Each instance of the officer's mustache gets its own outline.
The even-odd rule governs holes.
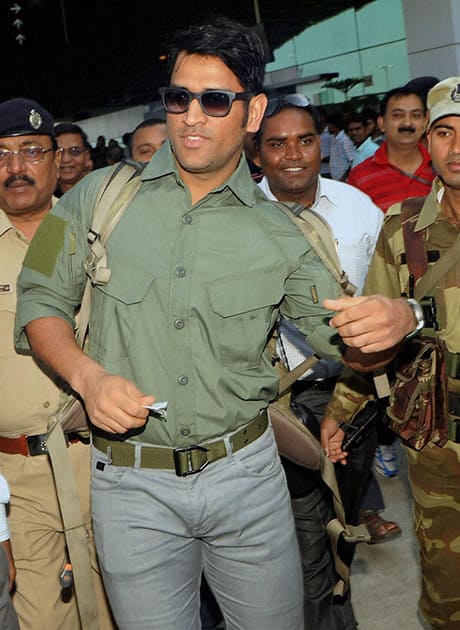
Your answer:
[[[415,133],[416,131],[416,129],[414,127],[410,126],[404,126],[399,128],[398,127],[398,132],[406,132]]]
[[[19,181],[22,181],[26,183],[31,185],[35,185],[35,180],[30,177],[26,175],[12,175],[4,182],[4,186],[7,188],[13,184]]]

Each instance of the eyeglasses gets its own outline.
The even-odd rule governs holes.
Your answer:
[[[208,90],[196,93],[183,88],[168,87],[164,87],[159,89],[164,109],[169,113],[174,114],[181,114],[187,112],[193,99],[197,99],[200,104],[202,110],[206,115],[214,117],[224,117],[228,115],[235,100],[249,101],[252,97],[252,94],[245,92],[237,92],[222,90]]]
[[[307,107],[311,105],[310,101],[307,97],[302,94],[296,94],[281,95],[276,97],[269,98],[267,106],[264,113],[264,117],[269,117],[274,115],[280,111],[284,106],[289,105],[297,107]]]
[[[58,151],[62,154],[68,153],[69,156],[74,157],[78,157],[84,153],[87,152],[87,149],[83,149],[79,147],[75,146],[71,146],[73,147],[65,148],[59,148]]]
[[[28,163],[35,164],[39,163],[43,161],[46,153],[53,151],[53,147],[46,149],[39,147],[27,147],[15,151],[4,149],[0,151],[0,167],[8,163],[14,154],[21,158],[24,163]]]

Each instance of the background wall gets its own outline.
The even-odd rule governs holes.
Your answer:
[[[350,90],[349,97],[354,96],[386,92],[391,88],[403,84],[409,80],[410,76],[402,0],[377,0],[357,11],[350,9],[332,18],[307,28],[300,34],[287,42],[274,53],[275,61],[267,65],[267,84],[272,83],[271,73],[276,72],[276,81],[286,80],[292,76],[305,78],[324,73],[339,72],[338,80],[353,77],[371,76],[372,86],[359,85]],[[319,80],[298,88],[316,103],[329,103],[342,102],[344,98],[343,94],[337,90],[322,88],[325,80]],[[419,0],[413,0],[415,5]]]

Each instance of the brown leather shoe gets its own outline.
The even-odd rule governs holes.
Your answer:
[[[368,544],[379,544],[393,540],[399,537],[402,532],[396,522],[384,520],[378,513],[372,510],[360,510],[359,516],[360,520],[366,527],[371,537],[371,538]]]

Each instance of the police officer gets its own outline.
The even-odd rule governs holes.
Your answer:
[[[419,452],[406,448],[409,464],[409,477],[414,496],[414,524],[420,548],[422,578],[421,611],[433,628],[454,630],[460,628],[460,590],[457,582],[460,569],[460,551],[458,545],[460,530],[458,514],[460,509],[460,433],[458,429],[460,410],[459,400],[460,390],[460,327],[458,315],[460,307],[460,260],[441,278],[433,294],[436,301],[438,336],[446,343],[449,397],[449,440],[442,448],[430,442]],[[412,324],[408,318],[411,309],[405,300],[397,297],[408,293],[409,275],[401,221],[401,203],[389,210],[366,281],[365,292],[369,294],[382,293],[384,297],[372,297],[355,306],[353,302],[336,304],[342,311],[334,320],[351,344],[369,352],[387,347],[414,328],[414,314],[418,321],[416,329],[422,329],[427,324],[420,306],[413,304]],[[422,231],[426,250],[433,262],[449,249],[459,237],[460,225],[460,77],[453,77],[437,83],[428,93],[429,122],[428,145],[437,175],[430,193],[425,199],[415,225],[415,231]],[[331,430],[328,446],[335,459],[342,457],[337,441],[338,433]],[[383,320],[384,333],[375,332]],[[332,417],[335,410],[331,408],[327,411]],[[377,319],[371,326],[370,317]],[[393,317],[394,325],[388,324]]]
[[[9,520],[12,549],[17,571],[16,586],[13,599],[22,627],[40,630],[58,630],[64,627],[80,628],[76,598],[60,588],[59,576],[67,561],[62,519],[56,494],[52,470],[46,448],[47,419],[58,409],[60,390],[49,376],[39,368],[34,358],[16,353],[13,344],[13,331],[16,306],[16,279],[31,239],[54,203],[53,192],[56,187],[59,158],[54,137],[53,121],[49,113],[35,101],[16,98],[0,104],[0,336],[2,343],[0,358],[0,463],[2,471],[9,483],[11,494]],[[85,518],[90,532],[89,493],[89,446],[82,443],[70,443],[68,450],[69,461],[74,470]],[[111,628],[96,562],[93,575],[100,598],[102,627]]]

